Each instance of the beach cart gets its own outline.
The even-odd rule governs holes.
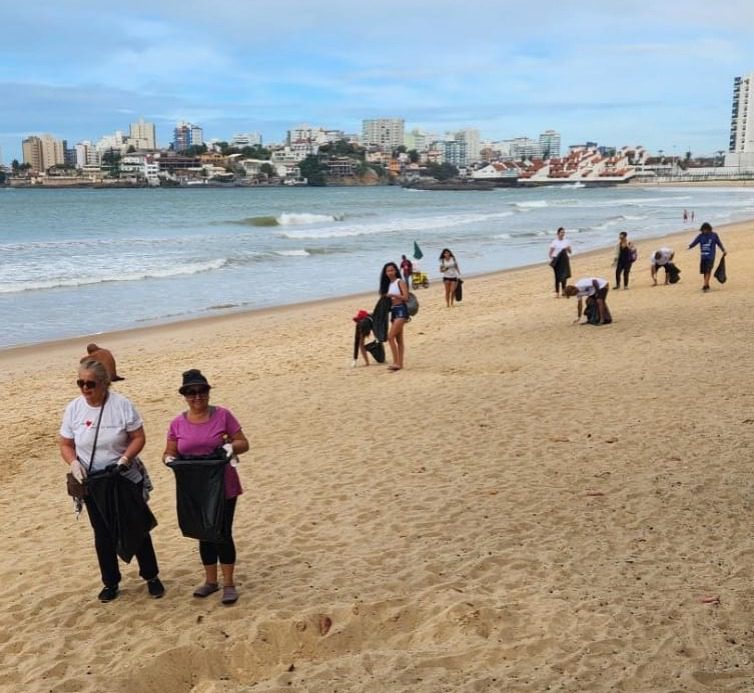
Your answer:
[[[417,270],[412,273],[411,280],[412,288],[416,289],[420,287],[425,288],[429,288],[429,281],[427,273]]]

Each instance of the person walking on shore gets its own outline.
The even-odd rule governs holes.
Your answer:
[[[587,314],[587,322],[600,325],[612,322],[611,316],[607,307],[606,300],[609,289],[609,283],[606,279],[598,277],[591,277],[577,280],[573,285],[567,285],[563,294],[568,298],[574,296],[578,296],[577,313],[577,318],[574,322],[579,323],[583,312],[583,299],[587,298],[587,311],[594,304],[597,312],[596,319],[591,319]]]
[[[392,371],[398,371],[403,368],[405,353],[404,326],[409,318],[407,302],[408,298],[408,286],[400,277],[399,267],[393,262],[388,262],[383,267],[380,278],[380,295],[388,297],[391,302],[390,314],[391,324],[388,334],[388,342],[392,357],[392,362],[387,368]]]
[[[674,251],[671,249],[666,247],[662,247],[654,252],[651,259],[651,277],[653,282],[653,286],[657,285],[656,275],[659,267],[663,267],[665,274],[665,285],[669,284],[669,279],[670,275],[668,266],[671,264],[674,257]]]
[[[455,292],[457,284],[461,276],[459,266],[455,257],[449,248],[443,249],[439,258],[440,262],[440,271],[443,277],[446,305],[448,307],[453,307],[455,300]]]
[[[687,248],[691,249],[698,244],[700,248],[700,272],[703,276],[703,285],[702,289],[705,293],[710,290],[709,284],[715,261],[716,247],[720,247],[724,258],[727,253],[717,233],[713,231],[712,227],[709,223],[705,222],[700,226],[700,232],[694,240]]]
[[[562,292],[565,297],[566,282],[571,276],[571,272],[569,256],[572,252],[570,242],[565,239],[565,228],[559,227],[556,233],[556,238],[550,244],[548,253],[549,261],[554,273],[555,285],[555,297],[558,298]]]
[[[627,238],[627,233],[624,231],[619,233],[619,241],[617,245],[613,263],[616,267],[615,274],[615,289],[620,289],[620,284],[621,274],[623,278],[624,289],[628,289],[629,283],[629,274],[633,263],[637,257],[637,253],[633,243],[629,242]]]

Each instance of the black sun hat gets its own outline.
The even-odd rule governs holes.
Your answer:
[[[212,389],[205,376],[197,369],[190,369],[182,373],[182,385],[178,390],[181,395],[185,394],[186,389],[192,386],[203,386]]]

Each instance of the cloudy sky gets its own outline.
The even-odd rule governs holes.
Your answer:
[[[533,136],[550,127],[561,132],[564,145],[591,140],[607,145],[642,144],[655,151],[702,154],[727,149],[733,77],[754,72],[754,3],[749,0],[581,0],[577,2],[485,0],[213,0],[133,0],[117,3],[106,0],[0,0],[0,145],[3,162],[20,157],[22,137],[46,131],[73,144],[122,129],[141,116],[156,123],[159,143],[167,146],[176,120],[188,120],[203,126],[205,138],[229,139],[236,132],[260,131],[265,142],[282,141],[288,128],[302,123],[360,133],[362,118],[403,117],[408,129],[416,127],[435,133],[476,126],[484,139]]]

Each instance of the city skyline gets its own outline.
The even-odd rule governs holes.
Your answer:
[[[363,119],[404,118],[407,130],[417,128],[436,133],[476,127],[484,140],[508,139],[554,129],[562,134],[563,147],[589,140],[615,146],[640,144],[667,154],[707,154],[728,148],[733,79],[754,69],[754,47],[748,39],[754,8],[741,0],[727,0],[712,7],[699,0],[678,4],[663,0],[650,4],[628,1],[609,8],[591,0],[569,7],[550,1],[530,6],[474,0],[462,5],[444,0],[431,3],[384,1],[378,11],[339,0],[316,5],[297,0],[282,0],[271,7],[226,0],[212,5],[212,15],[201,14],[207,6],[191,1],[166,0],[158,5],[135,0],[124,9],[113,3],[72,0],[49,6],[37,1],[5,7],[0,35],[0,145],[5,163],[22,157],[21,140],[32,134],[50,133],[68,143],[96,139],[142,117],[157,125],[157,141],[165,147],[178,121],[191,121],[203,127],[205,139],[229,139],[237,132],[260,132],[265,142],[284,142],[286,131],[301,123],[359,133]]]

